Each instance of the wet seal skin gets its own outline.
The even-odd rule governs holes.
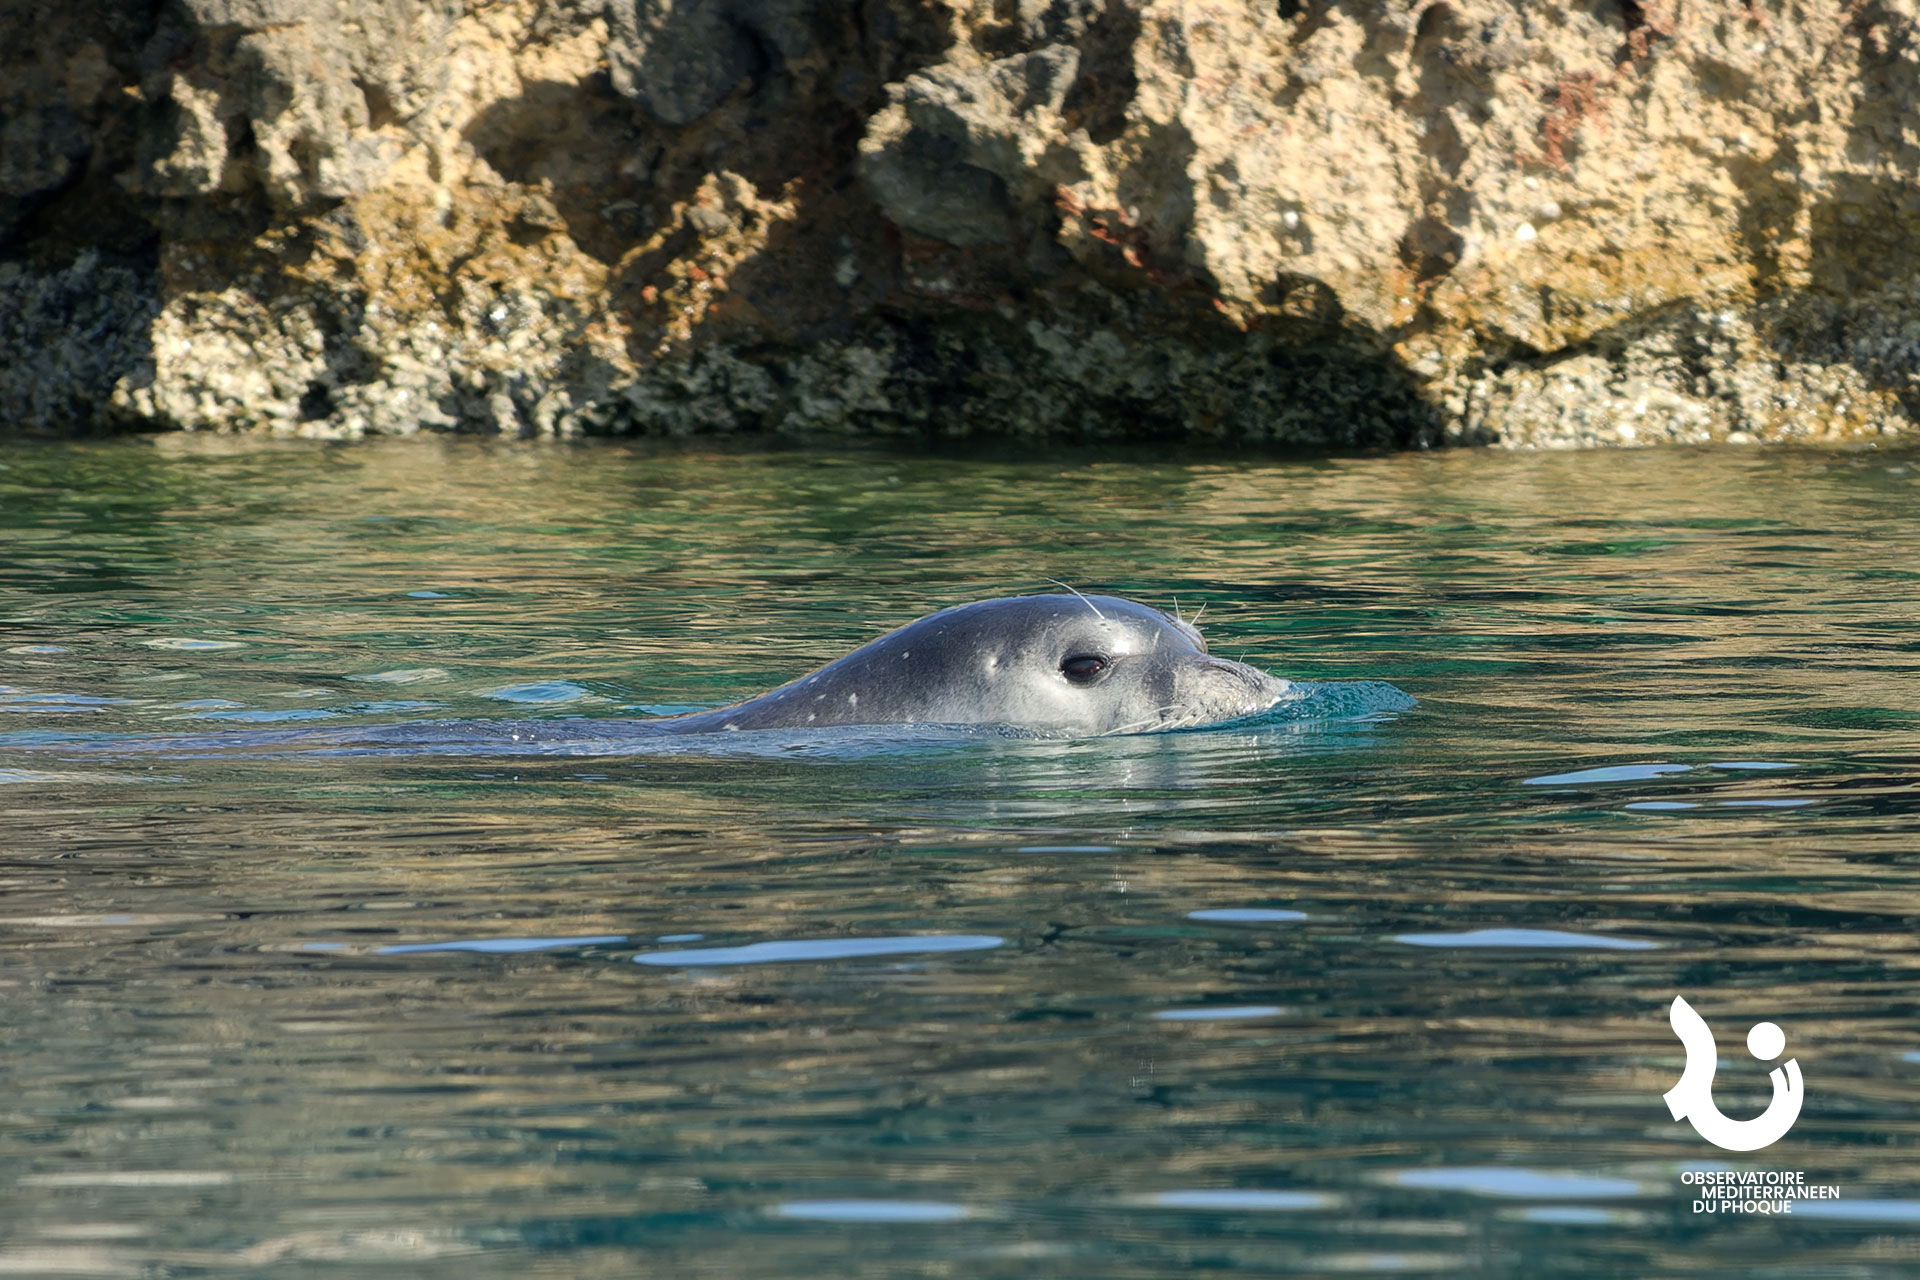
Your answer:
[[[735,705],[649,722],[679,734],[852,725],[998,726],[1048,736],[1078,737],[1153,732],[1215,724],[1257,714],[1296,694],[1292,683],[1240,662],[1210,656],[1197,628],[1158,609],[1117,597],[1072,593],[992,599],[949,608],[908,624],[797,680]]]

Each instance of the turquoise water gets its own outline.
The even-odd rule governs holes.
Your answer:
[[[493,447],[442,442],[280,447],[168,438],[0,452],[0,999],[0,1271],[58,1275],[598,1276],[1413,1274],[1907,1275],[1920,1244],[1920,787],[1920,461],[1893,455],[1753,452],[1174,460],[1135,455],[945,456]],[[1049,578],[1196,613],[1215,651],[1309,682],[1387,681],[1420,699],[1405,712],[1091,741],[886,741],[707,754],[302,753],[259,749],[257,734],[637,716],[715,704],[769,687],[941,605],[1050,588]],[[1721,1152],[1666,1110],[1683,1062],[1667,1009],[1680,994],[1719,1035],[1718,1107],[1744,1120],[1771,1096],[1745,1031],[1776,1022],[1806,1082],[1799,1122],[1764,1151]],[[1698,1171],[1793,1171],[1839,1192],[1780,1215],[1694,1213]]]

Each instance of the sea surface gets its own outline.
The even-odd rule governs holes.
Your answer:
[[[1008,451],[998,455],[393,441],[345,446],[172,437],[0,449],[0,1274],[126,1277],[1158,1277],[1178,1275],[1912,1276],[1920,1252],[1920,458],[1893,453],[1750,450],[1332,457]],[[543,733],[720,704],[768,688],[936,608],[1058,582],[1197,615],[1216,652],[1327,687],[1403,689],[1414,706],[1362,697],[1289,721],[1100,740],[804,734],[765,748],[517,755],[479,726],[538,721]],[[1718,1036],[1714,1102],[1734,1121],[1761,1115],[1788,1058],[1803,1079],[1797,1123],[1764,1150],[1722,1151],[1667,1108],[1685,1059],[1669,1018],[1681,996]],[[1789,1205],[1706,1213],[1702,1176],[1795,1176],[1817,1192]],[[435,750],[302,751],[301,732],[434,723]],[[1785,1053],[1762,1063],[1745,1037],[1771,1022]]]

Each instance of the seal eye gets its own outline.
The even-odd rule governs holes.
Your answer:
[[[1091,683],[1105,672],[1110,665],[1107,658],[1097,655],[1073,655],[1063,660],[1060,669],[1070,682],[1083,685]]]

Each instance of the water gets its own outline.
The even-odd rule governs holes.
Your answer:
[[[986,458],[459,445],[266,446],[166,437],[0,453],[0,1000],[0,1272],[92,1276],[1163,1276],[1172,1274],[1909,1275],[1920,1246],[1920,826],[1920,461],[1887,454],[1755,452],[1175,460],[1128,454]],[[713,754],[308,753],[239,749],[249,734],[634,715],[716,704],[789,678],[935,606],[1048,587],[1047,578],[1198,611],[1216,651],[1312,682],[1388,681],[1421,699],[1409,712],[1095,741],[912,740]],[[1719,1035],[1718,1107],[1746,1119],[1771,1096],[1745,1031],[1774,1021],[1806,1080],[1802,1118],[1765,1151],[1720,1152],[1666,1111],[1683,1060],[1667,1008],[1680,994]],[[1793,1171],[1840,1192],[1780,1216],[1694,1214],[1696,1171]],[[196,740],[194,751],[135,751],[156,736]]]

